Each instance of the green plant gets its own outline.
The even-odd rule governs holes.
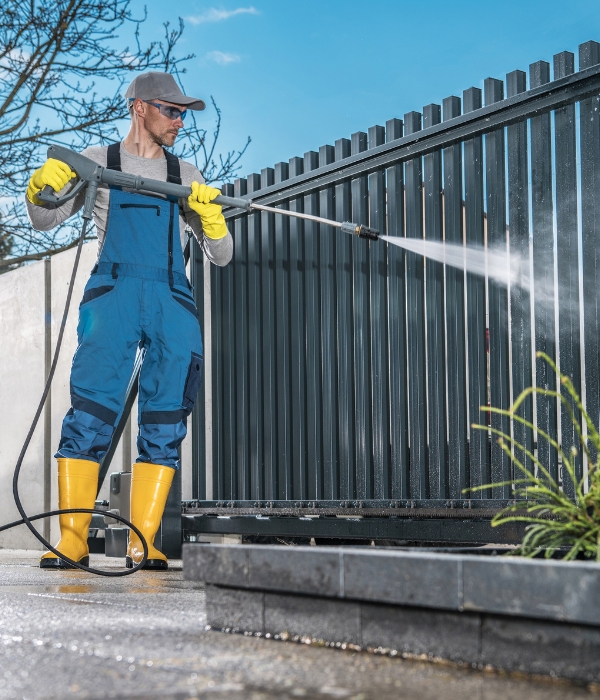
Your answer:
[[[515,478],[519,472],[522,476],[506,482],[490,484],[468,490],[477,491],[497,486],[510,485],[518,502],[509,506],[493,518],[492,525],[497,526],[511,522],[529,523],[522,543],[513,553],[528,557],[540,555],[550,558],[560,548],[569,548],[563,559],[571,560],[580,555],[600,561],[600,435],[586,411],[570,379],[559,372],[554,362],[544,352],[536,355],[544,359],[558,375],[564,392],[532,387],[524,390],[508,410],[486,407],[482,410],[506,416],[537,432],[538,439],[546,439],[558,452],[575,488],[575,496],[572,500],[560,490],[559,485],[534,454],[506,433],[492,428],[491,432],[497,436],[499,444],[515,465]],[[516,413],[525,400],[532,393],[559,399],[565,407],[576,430],[581,448],[587,456],[588,474],[577,480],[574,459],[579,454],[575,446],[567,456],[556,440]],[[585,437],[573,407],[580,413],[587,429]],[[524,464],[526,455],[533,464],[533,470],[528,469]],[[474,424],[473,427],[486,431],[490,430],[489,426]],[[595,461],[589,447],[590,443],[594,451]],[[589,487],[585,493],[586,481]]]

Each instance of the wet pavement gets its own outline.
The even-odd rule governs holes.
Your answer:
[[[174,562],[171,571],[159,573],[143,572],[119,579],[100,578],[77,571],[55,572],[38,569],[39,552],[0,550],[0,698],[32,699],[41,698],[159,698],[183,700],[188,698],[269,700],[302,698],[364,700],[464,700],[565,700],[600,697],[600,689],[578,687],[549,679],[527,679],[442,664],[237,635],[206,630],[205,599],[201,584],[182,581],[181,562]],[[116,570],[122,562],[93,555],[91,564]]]

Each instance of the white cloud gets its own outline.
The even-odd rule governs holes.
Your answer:
[[[220,65],[226,65],[240,61],[240,56],[236,54],[223,52],[219,51],[214,51],[207,53],[206,58],[219,64]]]
[[[192,24],[197,25],[204,23],[217,22],[225,20],[240,14],[247,14],[258,15],[259,13],[257,9],[252,6],[245,8],[241,7],[233,10],[226,10],[214,8],[210,8],[200,15],[186,17],[185,19]]]
[[[124,65],[129,66],[136,66],[140,64],[140,58],[135,56],[129,52],[121,52],[121,59]]]

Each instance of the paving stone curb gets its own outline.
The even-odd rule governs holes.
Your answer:
[[[582,562],[533,561],[500,557],[346,548],[284,547],[253,545],[229,546],[185,544],[183,552],[184,579],[206,582],[207,621],[213,628],[289,638],[306,637],[324,642],[441,658],[468,665],[555,676],[585,682],[600,682],[600,565]]]
[[[589,625],[600,625],[600,565],[587,562],[563,562],[551,560],[529,560],[496,556],[461,555],[352,548],[283,547],[266,545],[217,545],[185,544],[183,550],[184,578],[222,586],[337,598],[456,611],[473,611]]]

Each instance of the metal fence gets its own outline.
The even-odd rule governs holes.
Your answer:
[[[464,489],[512,478],[512,464],[490,433],[472,428],[470,423],[488,420],[479,410],[483,404],[506,408],[526,386],[556,388],[556,376],[534,352],[545,351],[572,380],[597,426],[600,412],[600,43],[588,42],[579,47],[579,72],[570,51],[554,56],[554,66],[540,60],[525,71],[509,72],[506,81],[488,78],[483,90],[474,87],[423,109],[336,141],[226,186],[225,193],[321,216],[366,224],[390,235],[502,248],[531,260],[532,290],[503,287],[490,280],[436,263],[380,241],[368,243],[319,224],[266,213],[225,212],[235,246],[234,259],[226,268],[207,267],[196,249],[192,274],[206,335],[206,393],[194,415],[194,498],[183,510],[193,515],[229,508],[295,507],[452,508],[469,498],[469,507],[499,507],[512,496],[507,485],[465,496]],[[560,441],[565,451],[577,442],[570,420],[557,401],[539,397],[525,402],[520,413]],[[531,449],[571,495],[574,487],[561,471],[557,451],[517,425],[513,436]],[[510,433],[508,421],[492,415],[490,426]],[[585,465],[578,457],[577,472],[581,477]]]

